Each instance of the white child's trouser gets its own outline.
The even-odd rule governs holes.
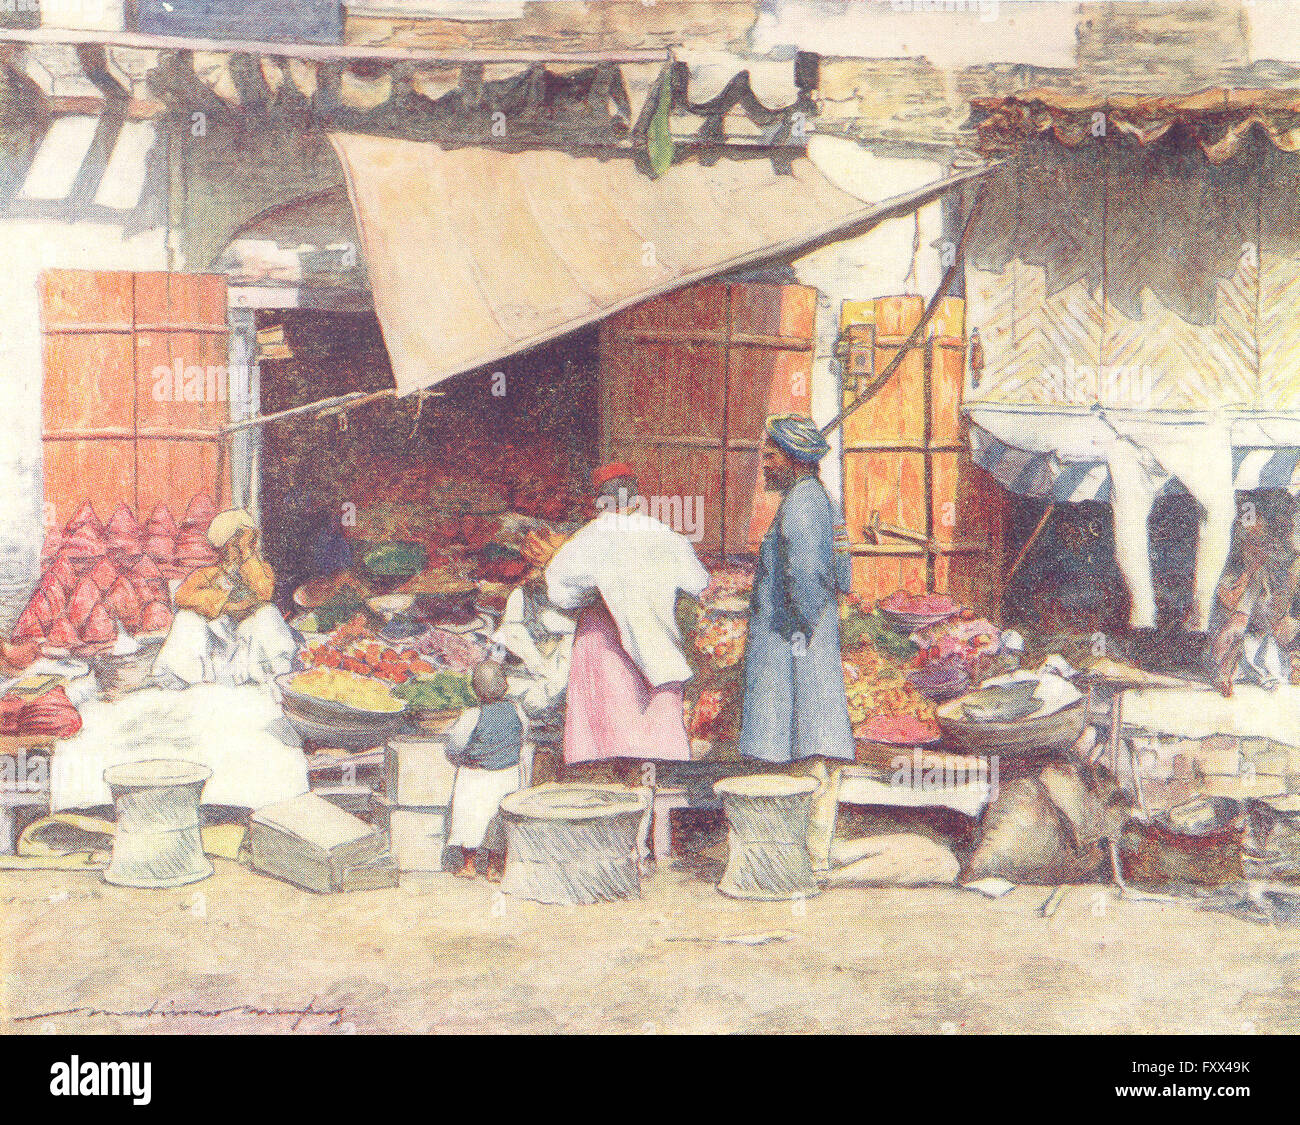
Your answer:
[[[522,768],[518,766],[497,770],[476,769],[462,766],[457,769],[453,787],[451,811],[451,826],[447,843],[473,851],[483,846],[488,829],[504,798],[522,787]]]

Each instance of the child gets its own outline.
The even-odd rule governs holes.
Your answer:
[[[475,874],[475,855],[477,851],[479,871],[491,882],[499,882],[504,862],[504,840],[498,812],[502,798],[522,787],[520,766],[523,725],[514,704],[506,700],[507,684],[501,665],[489,660],[475,666],[471,684],[482,706],[467,709],[450,731],[446,757],[457,769],[452,795],[451,828],[448,843],[453,852],[451,868],[456,875],[472,879]]]

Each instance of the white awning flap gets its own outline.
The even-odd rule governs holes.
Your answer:
[[[722,159],[711,167],[684,161],[657,179],[648,178],[626,157],[603,159],[549,150],[512,153],[482,147],[446,148],[431,143],[356,134],[334,134],[330,138],[342,161],[379,320],[400,395],[432,386],[458,373],[493,363],[660,293],[841,237],[849,237],[908,206],[919,206],[954,184],[980,172],[961,174],[878,204],[867,204],[833,186],[806,157],[794,160],[791,176],[775,174],[770,159]]]

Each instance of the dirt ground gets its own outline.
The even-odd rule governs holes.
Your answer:
[[[643,900],[576,908],[550,907],[504,898],[493,885],[441,875],[409,876],[395,889],[319,897],[218,859],[216,876],[187,888],[146,892],[111,887],[91,873],[0,873],[0,1031],[30,1033],[282,1031],[304,1033],[433,1032],[1215,1032],[1300,1032],[1300,927],[1277,929],[1183,906],[1120,901],[1109,887],[1073,887],[1052,917],[1038,915],[1050,888],[1019,888],[996,902],[958,888],[830,890],[798,907],[731,901],[715,891],[706,874],[669,868],[647,883]],[[720,944],[717,937],[773,936],[766,944]]]

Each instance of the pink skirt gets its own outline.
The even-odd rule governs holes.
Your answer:
[[[566,699],[563,757],[566,764],[624,758],[642,760],[689,761],[689,745],[683,719],[683,684],[673,683],[653,689],[622,648],[617,626],[602,601],[582,611],[577,621]]]

